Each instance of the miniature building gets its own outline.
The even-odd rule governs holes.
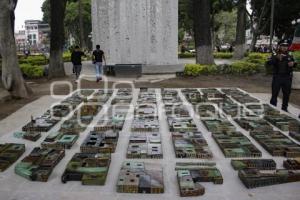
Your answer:
[[[170,131],[175,132],[182,132],[186,131],[191,132],[197,132],[198,130],[198,129],[192,118],[188,117],[184,118],[168,117],[168,122]]]
[[[207,118],[211,117],[214,118],[218,118],[219,114],[219,113],[215,106],[211,104],[198,104],[196,108],[198,112],[197,112],[201,118],[206,118],[207,116]]]
[[[248,170],[240,170],[238,174],[239,177],[243,183],[247,188],[253,188],[266,186],[291,182],[295,182],[300,181],[300,173],[295,171],[281,170],[277,170],[274,172],[262,172],[258,170],[254,169],[250,169]]]
[[[147,132],[143,133],[132,133],[129,140],[129,143],[127,151],[127,158],[142,158],[147,159],[145,158],[158,159],[163,157],[162,151],[161,140],[161,138],[160,133],[154,132]]]
[[[138,104],[135,108],[134,115],[135,113],[135,118],[138,119],[138,118],[142,119],[146,119],[146,118],[150,119],[157,118],[158,114],[157,116],[157,108],[156,104],[149,104],[151,103],[147,104],[146,103],[144,104]]]
[[[225,93],[226,95],[230,96],[237,101],[242,104],[253,103],[259,103],[259,100],[253,97],[248,94],[237,89],[222,89],[221,91]]]
[[[242,160],[231,160],[231,164],[234,169],[237,170],[251,169],[266,170],[275,170],[276,168],[276,162],[272,159],[244,159]]]
[[[6,170],[8,168],[16,161],[20,158],[25,151],[25,145],[23,144],[7,143],[5,144],[0,144],[0,172],[2,172]]]
[[[41,133],[39,132],[34,132],[28,131],[30,132],[25,132],[23,136],[23,140],[24,139],[32,141],[36,141],[41,137]]]
[[[156,194],[164,192],[163,175],[163,170],[159,164],[153,164],[141,162],[131,161],[124,162],[120,171],[117,184],[117,192],[122,193],[149,193]]]
[[[261,153],[251,142],[247,137],[240,132],[239,133],[234,125],[230,122],[226,120],[222,120],[217,119],[219,120],[203,120],[204,124],[208,130],[212,132],[212,136],[222,151],[226,158],[227,157],[261,157]]]
[[[300,145],[299,145],[295,143],[290,139],[282,133],[278,131],[270,131],[254,130],[250,132],[250,136],[252,137],[263,147],[273,156],[295,157],[300,157]]]
[[[212,153],[209,148],[208,145],[201,132],[173,132],[172,135],[172,139],[174,147],[176,157],[179,158],[195,158],[208,159],[213,157]]]
[[[205,192],[205,188],[199,183],[202,182],[212,182],[215,184],[223,184],[223,180],[222,176],[220,172],[216,167],[203,165],[200,163],[176,163],[177,179],[181,196],[183,197],[192,196],[199,196],[204,194]]]
[[[213,132],[212,135],[214,139],[222,151],[225,157],[232,157],[230,158],[239,157],[261,157],[262,155],[260,151],[254,146],[248,138],[241,133],[239,132],[227,132],[223,131],[225,132]]]
[[[125,120],[127,112],[127,109],[126,112],[121,111],[117,110],[116,109],[114,113],[110,113],[110,110],[108,114],[109,117],[107,118],[103,117],[102,119],[98,121],[94,128],[95,131],[101,131],[114,130],[118,131],[123,129],[123,127]]]
[[[63,174],[61,179],[64,184],[68,181],[81,181],[83,185],[104,185],[105,183],[110,164],[111,160],[110,154],[101,154],[81,153],[76,153],[69,162]]]
[[[18,138],[22,138],[27,140],[35,142],[36,141],[41,137],[41,133],[40,132],[30,131],[16,131],[18,132],[14,132],[14,137]]]
[[[266,120],[258,118],[243,118],[239,119],[234,120],[243,128],[249,131],[250,131],[250,136],[252,137],[264,148],[273,156],[297,157],[299,157],[300,155],[300,145],[299,145],[295,143],[289,138],[282,133],[278,131],[274,131],[272,126],[267,123]]]
[[[203,122],[208,131],[213,132],[234,132],[236,131],[236,127],[227,120],[223,119],[214,119],[210,120],[203,120]]]
[[[41,145],[43,148],[62,149],[70,149],[74,144],[77,140],[79,136],[78,134],[70,132],[53,132],[49,134],[41,144]]]
[[[131,130],[134,132],[158,132],[159,130],[159,123],[158,119],[154,118],[155,119],[134,119],[132,125]]]
[[[292,121],[290,121],[289,126],[289,135],[293,138],[299,142],[300,142],[300,122],[296,120]]]
[[[58,104],[58,105],[53,106],[51,109],[51,111],[54,117],[64,117],[68,115],[69,114],[71,110],[69,106],[67,105]]]
[[[287,169],[292,170],[300,170],[300,158],[297,158],[293,159],[288,159],[283,162],[283,166]]]
[[[36,147],[38,148],[34,148],[32,152],[19,163],[16,165],[15,169],[15,173],[27,179],[32,181],[36,181],[47,182],[50,175],[55,167],[65,155],[65,150],[43,149]]]
[[[104,132],[94,131],[90,132],[82,144],[80,148],[82,153],[114,153],[117,145],[119,134],[119,133],[112,130],[109,130]]]
[[[59,120],[53,119],[51,116],[51,115],[50,111],[45,112],[42,116],[35,118],[32,117],[30,122],[22,128],[23,131],[27,131],[44,132],[48,132],[51,128],[57,124]]]

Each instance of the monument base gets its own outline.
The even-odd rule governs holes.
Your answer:
[[[184,71],[184,65],[182,64],[173,64],[171,65],[143,65],[142,70],[142,74],[150,74],[148,75],[155,74],[175,74],[176,72],[180,72]]]

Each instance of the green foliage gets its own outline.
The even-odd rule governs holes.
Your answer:
[[[79,15],[79,12],[78,1],[69,1],[67,4],[66,8],[65,23],[66,32],[74,37],[76,42],[79,43],[80,39]],[[82,12],[84,28],[84,37],[87,44],[90,40],[88,36],[92,31],[91,14],[91,0],[82,0]]]
[[[300,71],[300,51],[295,51],[297,52],[293,52],[293,54],[294,58],[297,63],[297,65],[295,69],[293,70],[296,71]]]
[[[218,71],[218,69],[216,65],[207,65],[191,64],[187,64],[186,66],[185,64],[184,74],[188,76],[195,76],[212,74],[216,74]]]
[[[72,35],[75,39],[76,43],[79,43],[80,39],[79,18],[78,5],[78,1],[76,0],[68,0],[67,2],[65,16],[64,22],[65,24],[65,31],[67,35]],[[88,43],[90,39],[89,39],[88,35],[90,34],[92,30],[91,17],[91,0],[82,0],[82,5],[83,9],[82,16],[83,14],[84,34],[84,38],[86,39],[86,43]],[[42,6],[43,16],[43,21],[50,24],[51,17],[50,14],[50,0],[45,0]]]
[[[229,52],[215,52],[214,54],[214,58],[219,59],[231,59],[233,57],[233,53]]]
[[[212,55],[214,55],[214,58],[219,59],[231,59],[233,57],[233,53],[227,52],[216,52]],[[178,56],[180,58],[195,58],[195,53],[186,52],[184,53],[179,53]]]
[[[39,78],[43,77],[44,73],[44,68],[40,66],[35,66],[28,64],[20,64],[20,68],[23,74],[26,78]]]
[[[69,51],[65,52],[63,54],[63,61],[66,62],[71,62],[71,52]]]
[[[260,72],[261,70],[261,69],[260,65],[253,63],[245,61],[238,61],[233,63],[228,67],[227,72],[227,73],[234,74],[243,75],[241,74],[250,75],[255,74]]]
[[[49,61],[48,60],[45,56],[41,55],[36,55],[38,56],[30,56],[26,58],[27,57],[21,56],[19,59],[19,63],[22,64],[37,65],[41,66],[42,65],[47,65]]]
[[[195,58],[195,54],[194,53],[186,52],[184,53],[179,53],[178,56],[180,58]]]
[[[274,25],[275,35],[280,39],[284,36],[288,38],[288,37],[292,36],[294,32],[294,28],[291,22],[295,19],[299,18],[300,2],[299,0],[275,0],[275,6]],[[268,11],[264,13],[262,20],[263,28],[262,26],[261,34],[269,35],[270,19],[270,13],[271,1],[269,0],[266,6],[267,10]],[[252,13],[253,11],[254,17],[254,21],[257,22],[261,12],[264,2],[263,0],[251,0],[250,2]]]
[[[214,19],[214,25],[215,37],[216,45],[219,45],[227,43],[232,44],[235,40],[236,32],[237,14],[236,10],[234,10],[229,12],[227,11],[222,11],[216,14],[215,18]]]

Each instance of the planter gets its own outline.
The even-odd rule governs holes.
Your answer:
[[[294,72],[293,74],[293,78],[292,89],[300,89],[300,72]]]

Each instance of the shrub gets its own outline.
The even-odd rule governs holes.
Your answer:
[[[297,65],[295,69],[294,70],[294,71],[298,71],[299,73],[300,69],[300,51],[295,51],[297,52],[293,52],[293,54],[294,58],[297,63]]]
[[[194,58],[195,56],[195,54],[194,53],[186,52],[184,53],[182,53],[178,54],[178,57],[181,58]]]
[[[69,51],[65,52],[63,54],[63,61],[66,62],[71,62],[71,52]]]
[[[233,57],[233,53],[227,52],[216,52],[212,55],[214,55],[214,58],[221,59],[231,59]],[[178,54],[178,57],[181,58],[195,58],[195,53],[185,52],[186,53],[182,53]]]
[[[29,64],[22,64],[21,63],[20,68],[25,78],[39,78],[43,77],[44,73],[44,68],[40,66],[33,66]]]
[[[20,57],[19,59],[19,63],[22,64],[28,64],[33,66],[38,65],[46,65],[50,62],[49,61],[46,57],[42,55],[37,55],[39,56],[30,56],[26,58],[24,57]]]
[[[260,72],[261,68],[262,67],[258,64],[253,63],[245,61],[238,61],[233,63],[227,68],[228,72],[226,73],[236,74],[240,74],[238,75],[245,74],[249,75],[254,74]]]
[[[214,58],[221,59],[231,59],[233,57],[233,53],[229,52],[215,52],[214,54]]]
[[[204,74],[215,74],[219,71],[218,70],[216,65],[207,65],[191,64],[187,64],[186,66],[185,64],[184,74],[188,76],[198,76]]]

